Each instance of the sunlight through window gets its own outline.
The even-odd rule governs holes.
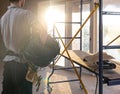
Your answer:
[[[57,22],[60,22],[65,20],[65,14],[62,12],[63,11],[54,7],[49,7],[47,11],[46,10],[45,19],[48,26],[48,30],[52,29],[54,24]]]

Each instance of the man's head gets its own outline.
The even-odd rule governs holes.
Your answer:
[[[17,4],[21,7],[23,7],[25,3],[25,0],[8,0],[11,2],[9,3]]]

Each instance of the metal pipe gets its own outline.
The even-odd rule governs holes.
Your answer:
[[[99,0],[99,94],[103,94],[103,66],[102,62],[103,58],[103,52],[102,54],[103,50],[103,31],[102,18],[102,0]]]

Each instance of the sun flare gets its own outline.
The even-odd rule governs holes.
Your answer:
[[[53,28],[53,26],[56,22],[60,22],[65,20],[65,14],[61,11],[53,7],[49,7],[47,11],[46,12],[45,16],[45,20],[48,26],[48,30],[49,29]]]

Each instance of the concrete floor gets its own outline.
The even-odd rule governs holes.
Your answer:
[[[80,85],[78,81],[77,82],[61,83],[56,84],[52,84],[53,90],[52,94],[85,94],[83,89],[80,88]],[[87,90],[88,94],[95,94],[96,81],[96,77],[91,73],[87,71],[84,71],[82,74],[82,80]],[[68,71],[62,70],[60,71],[56,71],[54,75],[52,76],[51,80],[56,81],[61,80],[65,79],[64,80],[77,78],[75,74],[75,73]],[[119,87],[120,89],[120,85],[114,86],[107,86],[105,83],[103,86],[103,94],[119,94],[120,90]],[[58,92],[60,93],[55,93]],[[96,93],[99,94],[98,92]],[[98,91],[98,87],[97,90]]]
[[[83,89],[80,88],[80,85],[78,81],[74,81],[76,82],[68,82],[62,83],[50,84],[51,88],[52,86],[52,90],[51,94],[85,94]],[[96,78],[93,74],[85,70],[84,72],[83,70],[82,76],[82,80],[87,90],[88,94],[95,94]],[[50,80],[51,82],[56,81],[66,80],[71,79],[77,78],[74,72],[73,71],[61,70],[56,70],[52,76]],[[105,84],[102,86],[104,87],[103,90],[103,94],[119,94],[120,92],[120,85],[114,86],[108,86]],[[3,75],[2,77],[3,67],[3,63],[1,63],[0,66],[0,93],[2,90],[2,81]],[[34,89],[34,85],[33,88],[33,94],[40,94],[40,92],[36,92]],[[51,71],[51,69],[47,69],[47,75],[49,75]],[[45,94],[48,94],[47,90],[46,92],[45,90]]]

